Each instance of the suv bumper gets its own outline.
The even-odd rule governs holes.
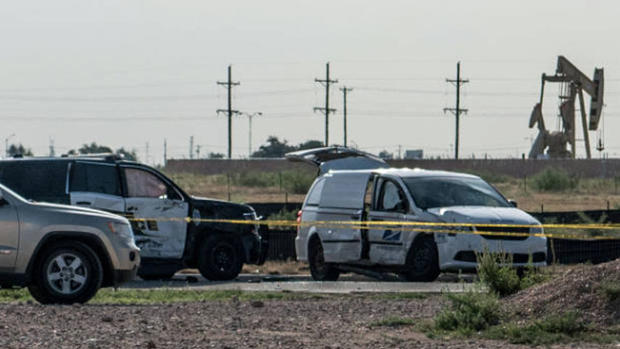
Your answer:
[[[123,283],[134,280],[137,276],[138,266],[136,265],[133,269],[127,270],[114,270],[113,275],[113,283],[114,287],[115,287]]]

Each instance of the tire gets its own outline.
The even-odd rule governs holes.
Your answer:
[[[138,275],[141,279],[146,281],[159,280],[168,280],[172,278],[175,274],[174,272],[172,273],[150,274],[144,274],[138,273]]]
[[[28,287],[30,294],[39,302],[45,304],[64,304],[85,303],[95,295],[101,286],[103,278],[103,269],[100,259],[92,249],[83,243],[75,241],[62,241],[45,248],[39,257],[33,271],[32,282]]]
[[[438,259],[437,247],[433,238],[434,237],[423,237],[414,242],[407,255],[406,266],[407,270],[399,275],[409,281],[424,282],[430,282],[436,280],[440,273]]]
[[[225,281],[235,279],[241,271],[243,264],[243,258],[242,251],[239,244],[236,239],[232,239],[219,235],[212,235],[205,240],[200,248],[198,263],[198,268],[202,276],[213,281]]]
[[[340,274],[340,270],[330,264],[325,262],[324,257],[322,245],[318,237],[313,237],[309,244],[308,252],[308,256],[309,266],[312,278],[316,281],[337,281]]]

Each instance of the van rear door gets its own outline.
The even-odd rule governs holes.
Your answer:
[[[342,263],[361,260],[362,250],[362,234],[361,223],[364,206],[364,198],[368,181],[371,173],[339,173],[334,175],[330,174],[325,176],[325,182],[316,217],[316,225],[323,247],[325,262]],[[349,224],[353,222],[359,224]]]
[[[337,146],[317,148],[287,153],[285,156],[288,160],[298,162],[305,162],[313,165],[319,167],[319,175],[326,173],[330,170],[346,170],[367,169],[388,168],[389,166],[384,160],[371,154],[356,149]]]

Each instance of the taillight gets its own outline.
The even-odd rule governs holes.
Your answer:
[[[296,221],[298,225],[297,226],[297,231],[299,234],[301,221],[302,215],[302,210],[299,210],[297,214],[297,218]]]

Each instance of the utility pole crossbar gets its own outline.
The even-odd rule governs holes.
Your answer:
[[[454,115],[456,120],[455,131],[455,159],[459,159],[459,141],[460,115],[468,113],[468,109],[460,108],[460,89],[461,85],[469,82],[469,79],[461,79],[460,76],[460,60],[457,64],[457,74],[456,79],[446,79],[446,82],[451,83],[456,86],[456,103],[455,108],[443,108],[444,113],[450,112]]]
[[[314,107],[314,112],[318,111],[322,112],[325,116],[325,144],[326,148],[329,144],[329,113],[335,113],[337,109],[329,108],[329,90],[330,84],[338,83],[338,80],[330,80],[330,74],[329,63],[326,63],[326,79],[315,79],[315,83],[316,82],[320,83],[325,86],[325,107]]]
[[[232,159],[232,118],[233,114],[237,114],[240,112],[232,109],[232,87],[240,85],[240,82],[233,82],[232,79],[231,67],[229,64],[228,69],[228,78],[226,82],[217,81],[217,85],[222,85],[227,87],[227,109],[217,109],[216,113],[227,113],[228,121],[228,159]]]

